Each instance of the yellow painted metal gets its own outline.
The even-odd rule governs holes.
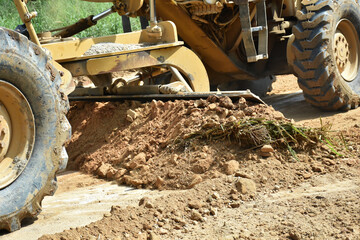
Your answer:
[[[4,159],[7,152],[9,148],[11,139],[11,120],[7,111],[4,105],[0,102],[0,162]]]
[[[126,70],[137,69],[147,67],[153,67],[172,66],[179,70],[188,80],[190,85],[195,92],[206,92],[210,90],[208,76],[204,67],[200,59],[192,51],[185,47],[181,46],[176,47],[164,48],[147,51],[136,52],[91,59],[69,63],[65,63],[63,66],[69,70],[74,76],[91,75],[96,75],[110,72],[114,72]]]
[[[13,182],[22,172],[25,168],[30,158],[35,140],[35,126],[34,117],[30,106],[23,94],[14,86],[7,82],[0,80],[0,117],[1,121],[0,126],[1,126],[0,133],[0,142],[7,146],[6,151],[2,151],[0,157],[0,190]]]
[[[158,23],[162,30],[163,34],[161,39],[157,39],[149,37],[148,32],[145,30],[128,33],[114,35],[94,38],[77,39],[73,40],[57,42],[45,44],[41,45],[50,51],[54,60],[58,62],[72,61],[83,58],[91,58],[89,57],[82,57],[85,52],[91,48],[94,44],[103,43],[131,44],[148,43],[152,44],[161,43],[166,45],[160,45],[148,46],[147,49],[152,49],[162,47],[176,46],[183,43],[178,42],[178,38],[175,25],[174,23],[167,21]],[[112,55],[110,54],[102,54],[101,56]]]
[[[360,48],[359,37],[353,25],[349,20],[343,19],[338,24],[335,35],[334,34],[333,46],[335,57],[337,67],[342,77],[347,81],[353,81],[357,75],[359,70],[360,65],[359,58],[360,52]]]
[[[62,79],[60,87],[62,91],[63,91],[65,95],[68,95],[75,90],[75,84],[73,80],[73,78],[70,72],[61,65],[53,60],[51,62],[56,69],[60,72],[61,79]]]
[[[25,23],[27,29],[29,33],[31,41],[40,46],[40,43],[38,37],[34,28],[31,22],[31,19],[36,16],[34,13],[30,13],[27,8],[26,3],[25,1],[19,0],[14,0],[14,2],[18,11],[20,17],[23,23]]]

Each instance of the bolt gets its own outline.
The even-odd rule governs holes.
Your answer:
[[[5,133],[5,128],[2,128],[0,131],[0,136],[3,137],[4,137]]]

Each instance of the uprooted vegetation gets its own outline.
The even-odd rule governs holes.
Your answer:
[[[314,129],[297,127],[288,119],[271,107],[260,104],[248,103],[245,99],[241,98],[234,104],[230,98],[212,96],[205,100],[199,100],[166,102],[158,101],[142,104],[138,102],[112,103],[73,103],[69,118],[73,126],[74,135],[68,147],[70,158],[69,168],[76,169],[125,184],[141,188],[176,189],[190,188],[206,179],[210,179],[237,172],[249,162],[257,162],[261,159],[296,165],[299,160],[298,156],[308,152],[312,154],[304,160],[310,162],[316,159],[327,159],[331,161],[338,154],[332,145],[327,135],[329,129],[325,127]],[[284,177],[294,179],[305,176],[315,167],[315,163],[301,170],[299,175]]]

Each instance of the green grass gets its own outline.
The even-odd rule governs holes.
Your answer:
[[[98,3],[86,2],[79,0],[38,0],[34,1],[29,1],[28,5],[29,11],[37,11],[38,15],[32,22],[37,32],[42,32],[73,24],[81,18],[84,18],[90,15],[95,15],[110,8],[112,4],[110,3]],[[80,38],[87,37],[93,37],[109,35],[120,33],[122,32],[121,17],[116,13],[114,13],[109,16],[101,20],[94,26],[80,33],[75,36]],[[11,29],[15,29],[16,26],[22,23],[19,17],[17,10],[13,1],[5,0],[0,0],[0,26]],[[140,30],[140,25],[139,20],[131,17],[131,21],[133,30]]]

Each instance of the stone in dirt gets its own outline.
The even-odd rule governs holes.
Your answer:
[[[137,114],[134,110],[130,109],[128,110],[127,111],[127,118],[126,118],[129,122],[133,122],[138,116],[138,112]]]
[[[197,200],[193,200],[188,203],[189,208],[197,209],[201,209],[199,208],[203,207],[203,203]]]
[[[235,177],[239,177],[243,178],[252,179],[252,176],[246,173],[239,171],[238,170],[235,174]]]
[[[191,182],[188,186],[188,188],[192,188],[193,187],[197,184],[201,183],[203,180],[201,176],[199,175],[194,175]]]
[[[116,171],[112,166],[112,165],[107,163],[103,163],[103,165],[102,163],[98,169],[97,168],[97,173],[99,176],[104,178],[107,177],[107,176],[109,172],[109,176],[114,176],[116,172]]]
[[[224,170],[227,175],[231,175],[235,173],[239,168],[240,165],[238,161],[234,160],[231,160],[227,162],[224,165]]]
[[[203,217],[202,216],[197,210],[193,209],[192,208],[190,219],[192,220],[199,221],[203,221]]]
[[[155,182],[155,187],[159,189],[160,188],[163,186],[164,180],[164,179],[159,176],[158,176]]]
[[[261,147],[260,151],[263,153],[275,152],[274,151],[274,150],[272,146],[270,145],[265,145]]]
[[[312,165],[312,170],[315,172],[319,172],[320,173],[324,171],[323,167],[317,164],[313,164],[315,165]]]
[[[238,191],[242,194],[244,194],[255,195],[256,191],[256,185],[254,181],[250,179],[242,178],[241,178],[236,181],[235,185]]]

